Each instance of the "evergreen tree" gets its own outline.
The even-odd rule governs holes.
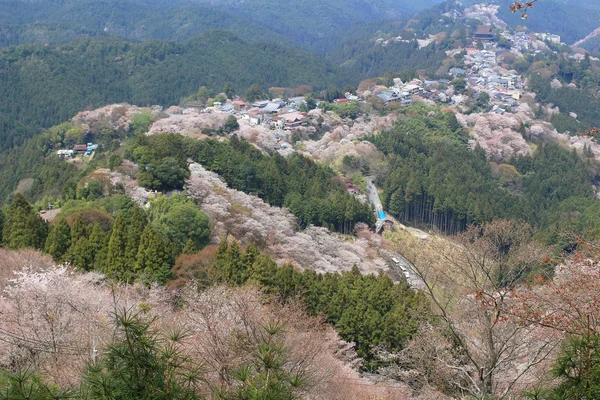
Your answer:
[[[38,249],[42,249],[45,243],[47,232],[47,224],[36,214],[34,210],[21,194],[17,194],[7,210],[6,217],[4,222],[2,238],[5,246],[14,249],[26,247],[32,247]]]
[[[76,243],[72,245],[67,256],[72,266],[79,269],[88,271],[92,269],[94,258],[94,254],[89,240],[85,237],[80,237]]]
[[[186,255],[197,253],[199,250],[197,246],[196,246],[194,242],[190,237],[186,243],[186,244],[182,251],[183,254],[188,254]]]
[[[50,232],[46,240],[45,247],[45,252],[49,254],[57,262],[63,261],[65,256],[71,245],[71,230],[67,222],[63,217],[58,222]]]
[[[128,265],[125,251],[127,239],[126,238],[126,233],[125,220],[122,214],[119,214],[116,219],[111,231],[106,256],[104,260],[104,271],[107,276],[115,279],[129,281],[132,277],[132,265]]]
[[[193,388],[200,380],[199,368],[191,363],[189,357],[182,348],[182,342],[187,338],[183,332],[169,332],[165,337],[152,329],[153,320],[148,321],[138,314],[126,311],[119,311],[115,317],[115,325],[117,329],[117,341],[111,344],[98,361],[90,364],[84,377],[84,390],[89,394],[89,398],[98,399],[129,400],[188,400],[201,399]]]
[[[134,265],[136,260],[140,242],[140,239],[144,231],[144,227],[146,226],[146,220],[142,209],[136,205],[133,208],[133,212],[128,224],[127,235],[127,241],[125,251],[127,261],[128,265]]]
[[[161,237],[155,230],[151,224],[147,224],[141,237],[135,265],[136,273],[141,276],[146,282],[152,282],[165,283],[169,278],[171,274],[170,268],[173,264],[172,247],[169,241]]]
[[[233,378],[238,384],[229,389],[217,392],[218,399],[226,400],[293,400],[301,398],[299,392],[307,382],[305,374],[300,372],[291,372],[285,368],[287,361],[287,354],[281,334],[282,330],[281,324],[273,322],[264,325],[265,335],[261,336],[262,340],[257,346],[254,356],[250,361],[244,364],[233,373]]]
[[[71,241],[74,245],[82,236],[87,236],[86,227],[86,226],[82,219],[80,214],[77,214],[74,220],[72,229],[71,230]]]
[[[100,269],[104,262],[106,255],[107,251],[107,236],[105,232],[97,222],[93,227],[89,239],[89,250],[92,263],[88,269]]]

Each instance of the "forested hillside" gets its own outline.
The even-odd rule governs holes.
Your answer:
[[[239,2],[233,1],[181,0],[177,1],[151,0],[91,0],[51,1],[1,0],[0,5],[0,45],[14,45],[30,43],[49,44],[58,44],[81,37],[96,36],[113,36],[136,41],[155,39],[184,40],[210,29],[227,29],[247,40],[275,42],[309,50],[323,55],[342,34],[352,24],[365,21],[406,18],[415,12],[431,6],[442,1],[432,0],[419,2],[401,1],[376,2],[369,0],[357,0],[341,3],[334,1],[310,1],[285,3],[269,0]]]
[[[0,149],[12,146],[35,134],[39,128],[49,127],[72,117],[80,110],[115,102],[128,102],[139,105],[177,105],[182,98],[196,92],[200,86],[206,86],[217,92],[221,91],[225,82],[232,82],[235,93],[243,95],[251,84],[259,84],[264,90],[272,86],[287,86],[310,85],[317,89],[333,85],[342,85],[350,81],[345,75],[322,59],[298,51],[272,44],[256,44],[245,42],[227,31],[213,31],[181,43],[166,41],[153,41],[137,44],[104,38],[84,39],[60,47],[24,46],[5,48],[0,54]]]
[[[370,139],[389,157],[389,172],[378,178],[384,189],[383,202],[386,209],[401,221],[434,227],[448,233],[460,232],[471,223],[480,224],[501,218],[509,218],[526,221],[538,228],[553,231],[576,221],[582,223],[578,216],[572,217],[564,212],[574,207],[580,200],[583,205],[594,199],[592,184],[598,177],[594,166],[588,167],[577,153],[568,151],[553,143],[543,143],[532,156],[517,157],[494,172],[481,149],[469,150],[460,128],[455,122],[453,113],[445,114],[436,110],[434,118],[427,113],[433,109],[422,107],[411,107],[404,118],[391,129]],[[597,222],[588,221],[586,229],[597,230]]]

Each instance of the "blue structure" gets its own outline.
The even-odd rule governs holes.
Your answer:
[[[378,211],[378,216],[380,220],[382,220],[386,218],[386,214],[385,213],[383,210],[379,210],[381,211]]]

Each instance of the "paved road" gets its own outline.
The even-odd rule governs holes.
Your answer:
[[[372,176],[365,177],[365,178],[368,184],[368,198],[371,203],[374,207],[376,211],[381,210],[383,209],[381,201],[377,192],[377,190],[373,182],[375,178]]]

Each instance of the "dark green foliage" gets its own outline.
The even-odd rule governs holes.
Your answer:
[[[147,223],[143,210],[139,206],[135,205],[133,209],[133,213],[129,221],[127,229],[127,241],[125,249],[125,256],[129,265],[133,265],[136,261],[141,238]]]
[[[562,113],[553,113],[550,119],[550,121],[555,129],[560,133],[568,132],[572,135],[576,135],[585,130],[586,130],[586,126],[570,116]]]
[[[245,97],[248,102],[254,102],[254,101],[263,99],[266,95],[264,91],[259,84],[251,84],[246,91]]]
[[[107,276],[119,280],[125,280],[130,281],[133,276],[132,271],[133,265],[128,264],[125,251],[127,240],[127,234],[126,221],[122,214],[119,214],[114,222],[109,239],[107,251],[103,269]]]
[[[51,230],[46,240],[44,251],[50,255],[54,260],[59,262],[62,261],[71,245],[71,230],[67,222],[63,217],[58,222]]]
[[[73,392],[62,390],[57,387],[43,381],[41,377],[32,371],[26,370],[13,373],[9,372],[0,373],[0,399],[5,400],[58,400],[78,398]]]
[[[224,239],[219,246],[214,265],[218,279],[237,285],[250,281],[255,281],[264,287],[266,291],[284,302],[297,297],[303,298],[310,314],[323,314],[328,322],[335,326],[341,337],[346,341],[355,342],[358,354],[368,361],[367,368],[375,367],[377,363],[372,353],[373,347],[381,345],[392,351],[398,351],[416,331],[420,323],[428,314],[428,306],[424,296],[413,291],[403,282],[395,285],[387,276],[362,275],[355,266],[352,271],[341,274],[318,274],[310,270],[299,272],[290,265],[278,266],[267,256],[258,252],[254,246],[249,246],[244,253],[235,242],[230,245]]]
[[[538,389],[527,394],[529,398],[537,400],[569,400],[573,399],[590,400],[600,398],[600,338],[597,336],[588,336],[587,338],[571,337],[566,339],[560,354],[554,362],[554,367],[551,371],[551,375],[555,378],[559,379],[559,383],[555,387]]]
[[[200,398],[194,389],[195,384],[200,381],[199,367],[191,365],[189,357],[182,348],[186,333],[177,331],[166,333],[155,331],[152,326],[154,321],[131,311],[121,311],[115,314],[116,341],[111,344],[99,360],[89,365],[85,374],[83,386],[90,398],[122,400],[142,400],[196,399]]]
[[[227,133],[231,133],[239,129],[239,124],[236,117],[232,115],[231,115],[229,116],[228,116],[226,121],[223,127],[223,131]]]
[[[343,184],[331,169],[302,156],[295,155],[285,158],[277,154],[266,156],[245,140],[240,140],[234,135],[229,143],[210,140],[199,141],[175,135],[154,135],[149,137],[138,137],[132,147],[127,149],[134,161],[143,164],[150,164],[165,157],[170,157],[180,160],[192,159],[200,163],[206,168],[219,174],[231,188],[257,195],[272,205],[288,207],[298,219],[301,226],[305,227],[310,224],[330,227],[331,229],[350,234],[356,222],[364,222],[370,225],[374,224],[374,215],[369,205],[364,204],[347,193]]]
[[[138,174],[138,184],[152,190],[167,191],[173,189],[180,189],[184,186],[185,179],[189,176],[189,172],[186,166],[173,157],[167,157],[155,163],[150,163],[141,165]]]
[[[170,242],[159,235],[150,223],[145,228],[139,242],[139,248],[135,263],[135,274],[147,283],[156,282],[163,284],[169,279],[171,274],[170,267],[174,263],[172,246]]]
[[[599,89],[596,83],[588,90],[580,88],[573,88],[566,86],[556,89],[552,89],[549,81],[536,74],[532,74],[529,78],[529,85],[531,89],[537,93],[536,99],[545,103],[552,103],[565,113],[574,112],[578,115],[578,120],[585,125],[590,126],[600,126],[600,101],[595,96],[595,92]],[[571,129],[578,129],[582,126],[575,121],[567,120],[566,117],[554,117],[553,123],[557,123],[561,129],[566,129],[566,121]],[[565,71],[571,67],[564,67]],[[578,69],[577,71],[584,72]]]
[[[13,249],[28,247],[39,249],[43,248],[45,243],[48,229],[47,224],[41,219],[30,205],[21,194],[17,194],[11,204],[7,209],[2,236],[4,246]]]
[[[263,87],[310,85],[316,88],[324,87],[330,82],[340,83],[349,79],[326,61],[299,51],[272,44],[254,44],[245,42],[229,32],[213,31],[182,43],[155,41],[138,44],[104,38],[84,39],[59,47],[34,46],[12,47],[0,51],[0,150],[11,147],[36,133],[38,128],[46,128],[70,119],[78,112],[89,107],[99,107],[109,103],[126,102],[143,106],[156,104],[165,105],[177,104],[202,85],[219,91],[228,79],[237,87],[247,87],[256,82]],[[140,132],[146,129],[149,119],[147,114],[135,117],[134,130]]]
[[[469,150],[461,133],[451,120],[438,111],[431,117],[426,117],[427,112],[435,109],[413,106],[405,110],[406,116],[391,129],[371,139],[388,157],[390,167],[388,173],[379,177],[379,183],[384,190],[382,198],[384,208],[401,221],[432,226],[444,232],[453,233],[462,230],[470,223],[482,223],[498,218],[509,218],[522,219],[539,228],[551,227],[553,221],[547,218],[547,213],[569,198],[593,198],[591,178],[579,156],[551,143],[541,145],[533,156],[519,158],[512,161],[521,176],[521,183],[510,191],[504,189],[501,180],[493,175],[484,153],[481,149]]]

